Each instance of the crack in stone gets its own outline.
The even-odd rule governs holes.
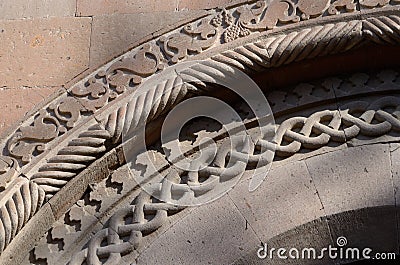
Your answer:
[[[322,208],[321,209],[323,212],[324,216],[319,218],[323,221],[324,221],[327,226],[327,227],[329,234],[330,237],[332,241],[333,244],[335,241],[332,231],[332,230],[329,223],[329,219],[326,212],[325,207],[323,203],[318,190],[316,186],[313,178],[311,174],[308,166],[307,161],[304,161],[305,166],[308,174],[311,180],[313,186],[315,190],[315,194],[316,194],[320,204],[321,204]]]

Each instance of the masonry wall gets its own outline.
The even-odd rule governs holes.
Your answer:
[[[227,7],[242,2],[255,2],[243,0],[103,0],[0,0],[0,9],[0,135],[4,135],[11,126],[23,118],[26,113],[54,93],[73,82],[94,69],[142,42],[177,26],[207,13],[209,9],[217,7]]]

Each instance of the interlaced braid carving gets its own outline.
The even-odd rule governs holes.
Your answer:
[[[263,67],[275,67],[293,62],[339,52],[350,49],[362,42],[362,31],[373,37],[374,40],[381,40],[383,35],[386,41],[397,42],[399,38],[398,33],[400,20],[398,16],[372,18],[364,21],[352,21],[313,27],[290,33],[271,37],[253,44],[248,44],[213,57],[211,60],[207,60],[193,68],[183,72],[181,76],[177,75],[161,82],[139,96],[132,96],[131,100],[112,112],[102,124],[106,129],[97,128],[93,131],[84,133],[74,140],[46,165],[41,167],[38,173],[33,176],[34,181],[43,187],[49,198],[68,182],[78,172],[83,169],[99,155],[105,151],[104,143],[106,139],[110,139],[114,143],[121,141],[122,132],[130,128],[135,128],[158,117],[162,112],[166,111],[187,95],[188,88],[198,91],[196,87],[186,85],[187,82],[195,82],[204,85],[203,81],[214,83],[216,78],[223,78],[226,71],[230,72],[234,71],[231,66],[241,69],[248,69],[259,70]],[[277,151],[283,153],[294,145]],[[389,31],[388,37],[382,33]]]
[[[45,198],[45,192],[36,184],[23,177],[21,177],[14,181],[11,188],[7,190],[0,200],[0,252],[1,254],[15,236],[36,212],[39,210],[43,203]]]
[[[400,98],[396,97],[385,97],[371,104],[367,102],[356,102],[344,105],[340,111],[334,110],[327,110],[315,113],[308,118],[302,117],[294,117],[285,121],[280,125],[274,138],[273,142],[277,144],[276,151],[278,155],[289,156],[298,152],[302,147],[310,149],[316,149],[327,144],[329,141],[341,142],[345,142],[361,134],[367,136],[375,137],[386,134],[392,130],[400,131]],[[268,148],[272,144],[260,139],[260,145]],[[388,114],[384,109],[388,107],[396,108],[394,112]],[[362,112],[362,116],[356,117],[351,113]],[[281,144],[285,141],[290,143],[285,145]],[[379,123],[371,123],[376,120]],[[343,130],[339,128],[346,126]],[[294,130],[299,129],[299,132]]]
[[[236,162],[246,161],[250,164],[254,162],[262,162],[257,166],[262,166],[269,162],[265,160],[266,155],[271,149],[275,149],[279,152],[287,156],[295,154],[303,147],[309,149],[317,149],[331,141],[340,142],[345,142],[359,135],[375,137],[387,134],[391,131],[400,131],[400,97],[386,96],[371,103],[364,101],[352,102],[341,107],[341,110],[325,110],[317,112],[307,117],[293,117],[286,120],[281,124],[277,126],[277,132],[275,138],[270,142],[261,137],[255,142],[255,146],[242,149],[243,153],[237,152],[226,152],[222,146],[218,152],[223,153],[223,157],[232,156]],[[130,205],[121,209],[111,218],[107,227],[99,231],[90,241],[87,247],[73,257],[69,265],[85,264],[96,265],[104,264],[108,261],[118,262],[122,257],[138,247],[142,238],[160,228],[166,221],[169,212],[182,210],[183,208],[174,205],[153,200],[152,196],[142,191]],[[179,192],[191,192],[190,182],[182,183],[182,174],[178,174],[175,170],[171,170],[169,174],[159,183],[154,185],[154,192],[160,192],[164,201],[169,201],[179,187]],[[221,177],[225,172],[234,168],[237,163],[233,163],[230,168],[226,168],[223,164],[211,164],[202,170],[207,173],[212,182],[214,177]],[[238,167],[234,174],[242,174],[246,167]],[[259,154],[250,155],[256,149],[265,150]],[[211,184],[211,188],[202,192],[211,192],[213,188]],[[284,145],[284,141],[291,142]],[[124,240],[126,235],[129,239]],[[106,245],[102,245],[106,240]],[[126,223],[128,219],[130,223]]]
[[[87,264],[99,265],[104,263],[100,261],[100,258],[107,258],[107,260],[112,261],[116,264],[120,263],[121,256],[127,254],[138,247],[144,233],[150,233],[161,227],[167,219],[169,214],[183,209],[184,208],[161,202],[153,202],[151,196],[145,192],[141,192],[137,197],[133,204],[122,209],[112,216],[109,222],[109,227],[98,232],[90,241],[88,248],[74,256],[69,264],[81,264],[86,260]],[[169,189],[170,185],[162,185],[161,192],[162,198],[167,200],[169,195]],[[102,244],[105,240],[108,244],[103,247]],[[128,236],[128,239],[121,239]],[[129,219],[129,223],[125,222]]]
[[[204,85],[203,81],[215,83],[216,78],[223,78],[226,71],[230,72],[234,71],[231,66],[241,69],[248,69],[259,70],[263,67],[275,67],[308,58],[312,58],[350,49],[362,42],[362,26],[367,27],[363,30],[372,36],[382,36],[382,30],[386,32],[387,28],[378,31],[376,27],[370,25],[386,26],[398,30],[399,16],[373,18],[366,21],[352,21],[313,27],[283,35],[274,36],[253,44],[249,44],[221,54],[186,71],[181,76],[177,75],[161,82],[139,96],[133,95],[130,100],[110,114],[103,124],[106,130],[100,128],[92,132],[83,133],[79,138],[73,141],[55,157],[50,159],[49,163],[41,168],[33,177],[34,181],[41,185],[49,198],[68,182],[77,172],[83,169],[101,153],[105,151],[104,143],[109,137],[114,144],[121,141],[122,132],[139,126],[154,119],[185,97],[188,91],[187,82],[194,82]],[[387,40],[398,41],[398,31],[392,31],[395,38],[384,37]],[[322,41],[329,36],[330,41]],[[189,87],[195,90],[199,90],[195,87]],[[277,151],[285,154],[284,150]]]
[[[123,104],[109,115],[102,123],[102,127],[82,134],[63,149],[54,158],[50,158],[49,163],[41,167],[38,173],[34,174],[33,178],[35,182],[42,186],[49,198],[55,193],[80,171],[84,168],[98,156],[106,150],[104,144],[108,138],[115,144],[121,141],[122,132],[130,128],[136,128],[156,118],[163,112],[168,110],[185,97],[189,88],[199,93],[199,86],[205,86],[203,82],[215,83],[217,78],[224,78],[224,72],[235,72],[231,66],[241,69],[254,69],[258,70],[262,67],[274,67],[307,58],[311,58],[350,49],[360,43],[362,39],[362,21],[350,21],[313,27],[283,35],[274,36],[253,44],[249,44],[221,54],[203,62],[177,75],[162,81],[137,97],[134,93],[128,102]],[[195,82],[197,87],[186,85]],[[395,21],[396,17],[391,19]],[[331,41],[322,41],[327,39]]]

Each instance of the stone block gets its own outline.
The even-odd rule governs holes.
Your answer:
[[[89,55],[91,24],[91,18],[71,18],[60,18],[38,19],[6,21],[0,21],[0,38],[2,42],[0,49],[0,86],[16,88],[23,86],[33,87],[36,86],[58,86],[62,85],[86,69],[89,64]]]
[[[314,182],[327,215],[368,207],[394,205],[394,194],[391,176],[391,172],[389,145],[372,145],[355,147],[324,154],[306,159],[305,161],[310,174]]]
[[[59,88],[53,87],[47,88],[36,88],[14,89],[0,89],[0,106],[2,107],[2,111],[0,113],[0,134],[6,131],[11,126],[19,120],[23,118],[25,114],[33,108],[37,104],[41,102],[51,94],[55,92]]]
[[[212,203],[194,209],[191,214],[187,216],[158,237],[156,242],[151,245],[138,257],[137,264],[225,264],[230,264],[246,253],[256,253],[259,243],[258,239],[251,228],[246,226],[246,221],[229,198],[226,196]]]
[[[77,16],[90,16],[104,14],[125,13],[147,13],[158,12],[173,11],[177,9],[178,4],[178,0],[154,0],[148,1],[132,0],[128,1],[110,0],[77,0]]]
[[[229,194],[235,204],[257,234],[261,239],[265,241],[295,227],[313,220],[324,215],[315,189],[304,162],[295,162],[278,168],[270,170],[264,182],[253,192],[248,192],[248,181],[244,181],[235,186]]]
[[[45,0],[2,0],[0,3],[0,19],[16,19],[25,18],[48,17],[59,17],[74,16],[76,9],[76,0],[53,0],[49,1]]]

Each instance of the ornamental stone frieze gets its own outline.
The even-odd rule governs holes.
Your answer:
[[[198,183],[201,175],[214,178],[207,186],[193,186],[187,172],[172,167],[168,158],[157,144],[158,134],[153,137],[148,151],[138,153],[135,166],[125,157],[123,135],[131,130],[135,132],[148,125],[156,133],[160,122],[178,103],[200,95],[217,95],[226,93],[216,84],[241,70],[256,79],[264,74],[290,68],[301,73],[301,63],[338,58],[354,54],[369,48],[386,51],[400,44],[400,0],[339,0],[335,1],[276,0],[272,1],[252,1],[226,9],[216,9],[207,15],[139,45],[73,84],[16,127],[0,144],[3,151],[0,157],[0,264],[38,263],[51,264],[134,264],[151,244],[177,222],[194,211],[192,207],[165,203],[183,189],[196,195],[212,192],[221,180],[233,180],[250,171],[266,165],[279,165],[321,153],[356,145],[396,142],[400,131],[399,102],[399,68],[383,65],[385,69],[363,70],[345,74],[332,73],[321,78],[314,78],[290,85],[262,88],[270,104],[276,120],[273,137],[267,139],[253,132],[259,119],[248,114],[244,105],[237,108],[249,133],[249,140],[236,142],[217,129],[212,134],[204,128],[211,126],[205,119],[186,129],[199,136],[189,144],[190,154],[197,154],[202,137],[214,138],[217,143],[216,160],[210,159],[213,164],[194,174]],[[151,162],[161,177],[154,187],[154,191],[162,194],[161,198],[140,190],[133,175],[152,177],[145,164]],[[227,143],[235,145],[236,154],[226,150]],[[225,165],[226,157],[235,157],[235,163]],[[196,62],[187,68],[185,62]],[[243,155],[250,157],[244,163]],[[231,174],[222,174],[223,169]]]

